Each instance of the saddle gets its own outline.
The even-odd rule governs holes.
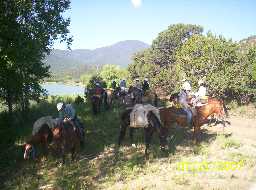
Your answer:
[[[142,104],[136,104],[133,108],[132,112],[130,114],[130,127],[138,128],[141,127],[147,127],[148,125],[148,120],[147,116],[150,111],[152,111],[159,120],[160,122],[160,117],[159,110],[155,107],[149,104],[144,105]]]
[[[187,113],[184,111],[182,107],[178,107],[177,109],[177,107],[173,107],[173,112],[177,115],[187,117]],[[193,116],[196,116],[197,115],[197,111],[196,108],[190,108],[191,111]]]
[[[208,96],[204,96],[202,97],[201,97],[199,102],[197,102],[195,106],[198,107],[200,107],[208,104]]]

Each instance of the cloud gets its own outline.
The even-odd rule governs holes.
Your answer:
[[[142,2],[142,0],[131,0],[131,2],[134,7],[135,8],[139,8],[141,6]]]

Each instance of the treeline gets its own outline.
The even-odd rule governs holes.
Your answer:
[[[199,79],[204,78],[208,87],[209,94],[213,96],[220,96],[233,99],[240,100],[244,97],[248,99],[252,98],[256,90],[256,48],[255,44],[246,45],[244,43],[239,43],[228,40],[221,36],[216,36],[209,32],[203,36],[203,27],[197,25],[183,24],[169,25],[168,30],[162,31],[153,42],[150,48],[136,54],[133,59],[133,63],[128,66],[128,69],[131,79],[140,77],[141,79],[145,77],[149,78],[153,87],[169,94],[179,91],[183,79],[191,81],[194,88],[197,88],[197,83]]]
[[[117,65],[114,65],[108,64],[90,71],[90,73],[86,73],[83,75],[82,75],[80,79],[84,85],[88,88],[93,88],[95,84],[95,82],[97,82],[101,83],[101,86],[105,88],[110,88],[113,81],[116,81],[117,84],[123,79],[127,80],[129,76],[127,69],[124,69]]]
[[[42,61],[45,56],[50,53],[55,40],[59,40],[67,43],[68,47],[72,41],[67,28],[71,21],[67,18],[63,17],[63,13],[70,7],[70,0],[55,0],[33,1],[26,1],[12,0],[10,1],[1,1],[0,4],[0,82],[0,101],[8,106],[9,113],[12,113],[14,104],[23,110],[28,109],[29,100],[38,100],[39,98],[44,92],[40,85],[40,83],[44,78],[49,77],[49,66],[45,65]]]

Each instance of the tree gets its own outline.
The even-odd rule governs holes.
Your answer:
[[[161,89],[166,93],[170,93],[177,90],[177,83],[180,79],[180,75],[177,74],[175,65],[176,63],[176,53],[179,48],[191,37],[196,34],[201,34],[203,30],[202,26],[187,24],[177,24],[173,25],[170,25],[167,30],[161,32],[158,36],[153,42],[151,47],[143,51],[136,54],[133,58],[133,63],[128,66],[129,73],[132,79],[139,77],[140,78],[149,77],[151,84],[154,88]]]
[[[248,66],[247,62],[243,61],[242,57],[239,53],[239,48],[238,44],[232,42],[227,40],[222,37],[216,37],[211,34],[206,35],[208,36],[195,35],[188,40],[179,50],[176,55],[178,73],[183,74],[187,77],[187,79],[191,80],[194,86],[196,86],[198,80],[204,77],[208,86],[209,92],[214,95],[219,96],[227,95],[227,96],[239,99],[241,94],[242,95],[249,92],[249,79]]]
[[[52,48],[54,41],[58,39],[62,42],[66,42],[68,46],[72,43],[72,39],[69,35],[68,27],[70,23],[70,20],[63,17],[63,13],[69,8],[70,2],[69,0],[46,0],[42,1],[38,0],[28,1],[15,0],[11,1],[1,1],[0,4],[0,62],[1,66],[0,73],[0,97],[7,103],[10,114],[12,111],[12,104],[20,102],[23,107],[27,107],[28,100],[33,99],[37,99],[44,92],[39,84],[43,78],[49,76],[49,67],[47,66],[41,61],[47,53],[49,53]]]
[[[117,81],[121,81],[120,80],[125,78],[126,79],[128,75],[128,73],[126,69],[122,69],[118,66],[116,65],[112,65],[106,64],[108,65],[104,65],[101,70],[99,74],[102,79],[106,82],[108,87],[111,87],[111,84],[113,80]]]
[[[170,25],[167,30],[162,31],[164,32],[159,33],[158,37],[154,40],[152,44],[152,48],[155,54],[155,56],[154,63],[158,64],[162,66],[165,66],[172,63],[175,63],[175,54],[178,48],[182,46],[190,37],[196,34],[202,34],[203,30],[201,26],[189,24],[173,24],[175,25]]]

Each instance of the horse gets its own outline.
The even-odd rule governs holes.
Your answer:
[[[143,92],[142,102],[145,103],[149,103],[155,106],[158,106],[158,98],[157,94],[153,91],[152,90],[148,90]]]
[[[102,99],[100,95],[93,95],[91,98],[92,108],[93,112],[95,115],[100,112],[101,105],[102,103]]]
[[[36,147],[40,145],[43,149],[47,156],[50,143],[54,146],[56,146],[57,150],[60,150],[63,162],[64,164],[65,157],[64,157],[68,150],[72,153],[72,160],[74,159],[76,150],[80,147],[80,132],[75,126],[73,122],[69,121],[65,122],[65,124],[63,124],[63,122],[59,120],[58,122],[50,117],[43,117],[41,118],[35,122],[33,129],[33,134],[31,138],[25,143],[24,148],[25,148],[24,155],[24,159],[36,159]]]
[[[132,86],[130,86],[128,90],[128,94],[130,94],[133,101],[134,106],[136,104],[141,104],[142,102],[143,93],[142,89],[137,88]]]
[[[52,141],[53,135],[51,129],[55,127],[56,125],[57,124],[55,119],[54,119],[50,116],[45,116],[36,120],[34,124],[33,125],[32,135],[28,141],[24,144],[24,159],[28,159],[30,158],[35,159],[36,157],[36,146],[41,146],[43,150],[44,154],[48,155],[48,149],[49,145]]]
[[[144,129],[145,141],[146,147],[145,152],[145,156],[148,160],[148,153],[149,145],[151,141],[152,136],[155,131],[159,132],[161,127],[161,124],[159,120],[156,116],[152,111],[149,111],[147,115],[148,123],[148,125],[143,127]],[[130,138],[131,144],[133,141],[133,134],[134,128],[130,127],[130,115],[132,111],[132,108],[125,110],[121,115],[121,121],[120,132],[118,140],[118,145],[120,146],[124,138],[126,131],[127,127],[129,127],[130,131]],[[160,138],[160,142],[161,144],[161,140]]]
[[[52,142],[53,136],[52,132],[48,125],[47,124],[43,124],[37,133],[33,135],[32,136],[25,144],[24,147],[24,158],[25,160],[30,159],[30,158],[34,160],[36,157],[36,146],[41,146],[43,149],[45,155],[49,154],[48,153],[48,147],[51,142]]]
[[[109,89],[105,89],[103,96],[104,105],[106,109],[109,109],[111,106],[113,102],[113,90]]]
[[[60,150],[60,152],[62,159],[62,163],[65,163],[65,155],[70,152],[72,161],[75,159],[80,148],[80,140],[79,135],[74,129],[75,125],[71,122],[60,122],[58,125],[58,126],[53,129],[53,143],[56,147],[59,152]]]
[[[128,89],[119,87],[118,87],[114,90],[113,94],[113,98],[117,100],[118,100],[119,103],[124,104],[125,104],[125,98],[128,93]]]
[[[204,124],[208,123],[208,117],[211,116],[215,115],[216,116],[220,119],[223,126],[224,128],[226,122],[224,119],[225,116],[228,116],[227,108],[226,107],[223,100],[221,100],[214,98],[208,98],[208,103],[204,105],[199,107],[195,107],[195,111],[194,111],[192,120],[193,128],[193,141],[194,143],[198,143],[199,139],[199,135],[201,126]],[[181,108],[171,107],[167,108],[163,108],[159,109],[160,113],[161,123],[162,121],[163,126],[161,129],[160,134],[161,136],[166,138],[167,137],[168,129],[171,125],[171,124],[176,123],[180,126],[185,127],[187,126],[187,116],[185,112],[183,112]]]

